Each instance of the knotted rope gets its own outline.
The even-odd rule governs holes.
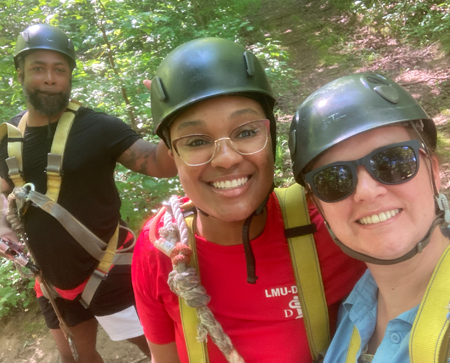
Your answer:
[[[184,299],[187,305],[196,309],[199,323],[197,327],[197,342],[202,343],[207,342],[207,335],[209,334],[212,340],[218,347],[224,355],[228,362],[233,363],[245,363],[243,359],[235,349],[228,335],[224,332],[222,327],[216,319],[211,311],[207,306],[211,299],[207,294],[204,288],[201,284],[195,268],[187,266],[193,253],[188,243],[189,231],[180,208],[181,203],[177,196],[172,196],[169,201],[154,218],[156,224],[164,214],[164,227],[159,229],[160,238],[154,242],[155,246],[167,255],[171,257],[174,270],[170,272],[168,282],[170,289],[178,296]],[[153,228],[157,227],[153,224]]]
[[[28,192],[27,188],[21,187],[15,187],[13,191],[8,195],[8,205],[7,220],[11,226],[13,230],[23,242],[25,234],[22,222],[20,216],[20,209],[25,205]]]
[[[19,250],[23,253],[23,249],[25,246],[26,236],[23,224],[21,217],[21,208],[25,205],[28,193],[28,189],[24,187],[15,187],[12,192],[8,196],[8,208],[6,218],[12,229],[19,239],[21,243],[20,245],[17,245]],[[30,278],[34,277],[34,273],[31,272],[27,273],[23,270],[22,266],[15,262],[15,266],[17,270],[22,277]]]

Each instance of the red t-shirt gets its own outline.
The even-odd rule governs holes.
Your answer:
[[[255,256],[257,281],[254,285],[247,283],[246,263],[243,245],[222,246],[207,241],[203,238],[197,236],[197,250],[199,261],[201,281],[211,299],[209,306],[238,351],[247,363],[259,362],[311,363],[311,358],[288,247],[284,234],[284,226],[280,208],[276,196],[272,194],[267,205],[267,221],[263,234],[250,242]],[[132,277],[138,311],[147,339],[156,344],[167,344],[175,340],[181,362],[188,362],[178,304],[178,297],[170,291],[167,282],[172,266],[170,258],[155,248],[149,240],[149,223],[146,223],[135,248],[132,269]],[[327,301],[329,308],[331,328],[334,332],[339,303],[351,290],[365,269],[365,265],[344,255],[331,239],[324,225],[322,217],[316,208],[311,208],[310,213],[311,221],[316,224],[317,230],[315,237]],[[209,338],[208,349],[210,361],[214,363],[226,363],[225,358]]]

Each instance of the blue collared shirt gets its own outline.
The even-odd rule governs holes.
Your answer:
[[[332,342],[327,352],[324,363],[346,363],[347,353],[354,326],[358,329],[361,339],[361,343],[357,355],[358,359],[369,341],[375,329],[377,312],[377,296],[378,288],[369,270],[368,269],[357,283],[348,297],[340,307],[337,330]],[[419,305],[417,306],[401,314],[397,317],[389,321],[382,342],[378,348],[374,357],[371,363],[410,363],[408,350],[410,334]]]

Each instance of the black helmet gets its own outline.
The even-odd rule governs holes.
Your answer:
[[[181,110],[199,101],[216,96],[231,94],[239,94],[257,99],[263,106],[271,119],[271,131],[273,146],[275,142],[275,121],[272,112],[275,100],[264,70],[255,55],[241,46],[229,40],[217,38],[203,38],[190,41],[176,48],[164,59],[157,70],[151,86],[151,106],[155,132],[170,148],[170,143],[162,133]]]
[[[61,53],[66,56],[71,69],[75,68],[76,64],[74,47],[72,41],[67,37],[65,33],[58,28],[45,24],[37,24],[29,27],[21,33],[18,36],[14,53],[14,57],[15,67],[18,68],[18,58],[33,50],[52,50]]]
[[[423,124],[423,130],[428,137],[429,147],[434,151],[437,140],[437,134],[434,122],[412,96],[398,84],[386,77],[372,73],[361,73],[343,77],[327,84],[308,97],[298,109],[293,119],[290,130],[289,146],[292,160],[294,177],[298,183],[305,185],[303,178],[304,168],[319,155],[339,142],[366,131],[379,127],[407,121],[422,120]]]

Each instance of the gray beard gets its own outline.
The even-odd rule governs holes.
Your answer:
[[[43,115],[50,116],[59,114],[64,111],[68,104],[70,97],[70,92],[60,92],[54,95],[47,95],[43,93],[42,94],[39,90],[31,91],[23,88],[23,92],[28,103],[31,104],[36,111]]]

